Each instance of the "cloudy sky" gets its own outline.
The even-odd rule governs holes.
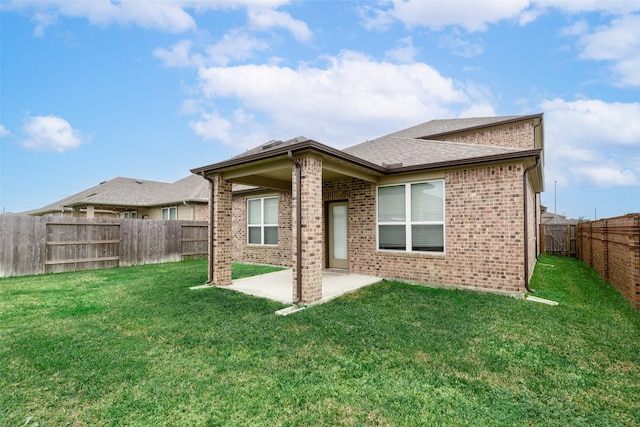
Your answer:
[[[0,44],[0,212],[17,212],[37,208],[117,176],[173,182],[189,174],[189,169],[223,160],[271,139],[286,139],[303,135],[339,149],[432,119],[544,113],[546,154],[544,204],[570,217],[598,218],[640,212],[640,1],[459,1],[398,0],[390,1],[182,0],[151,1],[129,0],[0,0],[1,37]]]

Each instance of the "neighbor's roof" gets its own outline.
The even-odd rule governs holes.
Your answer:
[[[99,206],[144,207],[159,206],[186,201],[191,202],[208,202],[208,182],[200,176],[191,175],[173,183],[118,177],[101,183],[88,189],[55,202],[38,209],[27,212],[29,214],[38,214],[63,210],[66,207],[90,205]]]

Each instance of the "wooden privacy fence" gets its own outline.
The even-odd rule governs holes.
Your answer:
[[[577,255],[579,259],[588,264],[601,275],[603,279],[615,287],[636,309],[640,309],[640,214],[629,214],[624,216],[587,222],[577,225]]]
[[[541,253],[546,253],[563,256],[569,256],[573,257],[577,256],[576,241],[576,225],[572,224],[540,224],[540,249]]]
[[[208,228],[207,222],[164,220],[38,217],[34,216],[0,215],[0,277],[93,269],[177,261],[187,259],[207,256]]]

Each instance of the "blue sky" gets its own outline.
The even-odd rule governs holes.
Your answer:
[[[37,208],[117,176],[172,182],[188,175],[190,169],[223,160],[272,139],[286,139],[303,135],[339,149],[432,119],[545,113],[545,206],[571,217],[600,218],[640,211],[640,1],[384,1],[188,0],[146,1],[0,0],[0,212],[18,212]]]

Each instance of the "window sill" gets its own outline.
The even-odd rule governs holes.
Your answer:
[[[388,256],[402,258],[423,258],[444,259],[446,254],[445,252],[440,253],[438,252],[408,252],[402,251],[380,250],[376,250],[374,254],[381,256]]]

